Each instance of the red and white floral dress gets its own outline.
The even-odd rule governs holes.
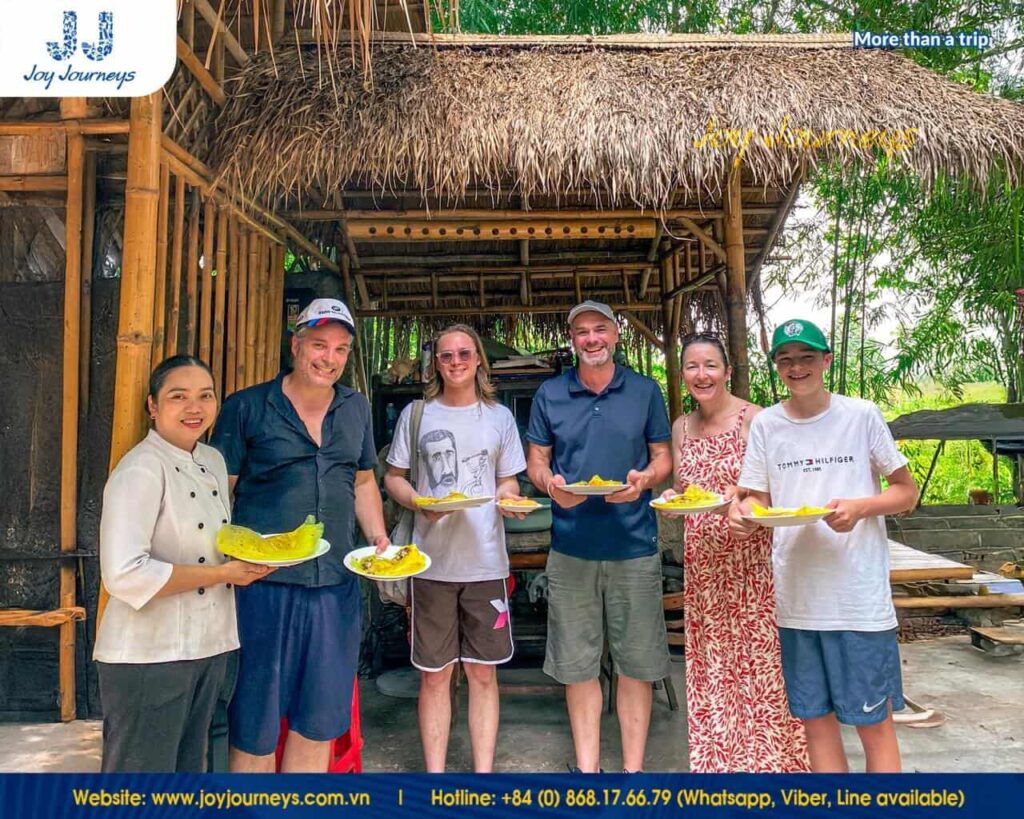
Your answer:
[[[747,541],[738,541],[730,534],[725,516],[707,513],[684,518],[684,585],[686,677],[690,770],[694,772],[788,772],[809,770],[805,737],[801,723],[790,715],[783,679],[775,614],[771,554],[771,530],[761,529]],[[696,438],[683,435],[677,480],[684,488],[690,482],[710,491],[723,492],[737,482],[746,448],[741,429],[749,404],[741,412],[733,428],[718,435]]]

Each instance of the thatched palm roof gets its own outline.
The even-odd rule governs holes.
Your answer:
[[[507,45],[383,46],[374,52],[372,86],[342,53],[329,61],[324,49],[284,50],[273,60],[256,58],[229,87],[229,101],[216,121],[217,166],[245,191],[273,205],[321,207],[332,193],[351,186],[428,191],[433,201],[456,201],[469,186],[510,189],[529,196],[593,187],[603,205],[661,207],[680,188],[697,200],[718,199],[724,176],[737,152],[724,135],[700,142],[720,128],[740,128],[739,140],[751,134],[743,159],[748,179],[778,188],[788,184],[802,161],[875,159],[879,132],[907,141],[890,143],[892,159],[930,181],[941,171],[982,181],[998,163],[1015,175],[1024,167],[1024,105],[975,93],[892,52],[843,48],[836,41],[762,38],[754,41],[666,42],[666,47],[610,47],[595,38],[591,46],[532,38]],[[798,128],[808,129],[819,144],[806,144]]]

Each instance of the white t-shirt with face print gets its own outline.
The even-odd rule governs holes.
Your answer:
[[[780,404],[760,412],[751,423],[747,450],[739,486],[771,494],[772,505],[785,507],[822,506],[834,499],[848,499],[872,496],[880,493],[880,476],[888,476],[909,462],[898,449],[878,407],[868,401],[832,394],[828,409],[811,419],[791,419]],[[837,533],[822,521],[803,527],[779,527],[774,530],[773,562],[778,626],[793,629],[882,631],[897,627],[889,579],[889,549],[884,517],[878,516],[859,520],[850,533]]]
[[[419,431],[417,491],[422,496],[443,497],[451,492],[460,492],[468,496],[495,495],[497,478],[517,475],[526,469],[525,457],[514,417],[505,406],[480,402],[464,407],[449,407],[434,399],[425,405]],[[459,582],[502,579],[508,576],[509,568],[502,517],[493,502],[475,508],[454,512],[433,523],[420,513],[415,516],[414,540],[430,557],[433,565],[420,576],[426,579]],[[389,465],[404,469],[410,466],[409,426],[412,404],[401,413],[387,458]]]

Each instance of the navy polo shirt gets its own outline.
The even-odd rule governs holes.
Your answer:
[[[322,424],[322,445],[318,447],[282,389],[283,373],[273,380],[235,393],[224,402],[210,443],[224,455],[229,475],[237,475],[232,515],[233,522],[265,534],[289,531],[302,523],[308,514],[325,523],[324,536],[332,546],[325,556],[290,567],[280,568],[265,581],[315,587],[357,583],[355,576],[343,567],[343,558],[353,548],[355,535],[354,486],[356,471],[372,469],[377,463],[368,401],[360,392],[336,383],[335,395]]]
[[[613,379],[599,395],[592,392],[580,382],[575,368],[543,383],[534,397],[526,440],[552,449],[552,471],[565,477],[567,483],[590,479],[595,473],[605,479],[624,481],[630,469],[642,470],[650,463],[648,444],[669,441],[671,434],[662,394],[656,382],[629,369],[616,365]],[[610,504],[601,497],[591,497],[570,510],[553,503],[552,549],[574,557],[597,560],[621,560],[651,555],[657,551],[657,526],[653,510],[648,506],[651,494],[649,489],[634,503]]]

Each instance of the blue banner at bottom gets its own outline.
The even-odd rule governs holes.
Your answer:
[[[635,819],[670,816],[705,817],[744,816],[773,817],[943,817],[955,811],[966,818],[1019,819],[1024,803],[1024,774],[774,775],[609,774],[605,775],[500,774],[243,775],[190,775],[0,774],[0,802],[5,816],[29,819],[48,817],[170,817],[236,815],[251,817],[326,817],[339,815],[417,819],[460,816],[631,817]]]

